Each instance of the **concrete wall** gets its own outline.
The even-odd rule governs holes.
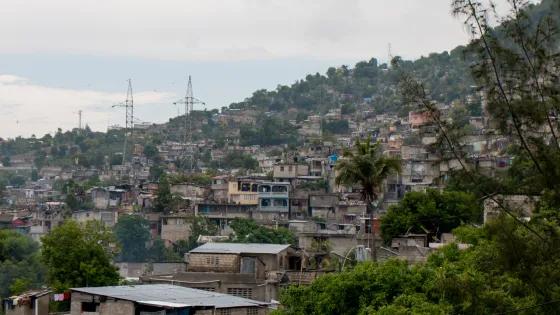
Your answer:
[[[148,273],[148,263],[124,262],[115,263],[115,265],[119,267],[119,274],[123,277],[131,277],[136,278],[146,274],[155,275],[170,274],[178,272],[182,272],[186,271],[186,263],[152,263],[152,271]]]
[[[7,302],[4,302],[5,309],[6,315],[35,315],[35,304],[32,308],[30,305],[24,305],[16,306],[12,309],[8,309]],[[51,295],[47,294],[38,298],[38,315],[48,315],[49,311],[49,306],[50,296]]]
[[[309,250],[311,248],[314,237],[326,238],[327,241],[331,243],[332,247],[331,251],[335,253],[340,255],[344,255],[347,251],[358,244],[358,240],[357,240],[355,235],[333,235],[311,234],[300,234],[298,238],[299,243],[299,247]]]
[[[198,289],[221,293],[228,294],[228,288],[231,295],[232,290],[249,289],[252,295],[252,299],[270,303],[271,299],[278,300],[278,289],[275,283],[266,284],[265,280],[255,279],[255,274],[224,273],[210,272],[186,272],[175,274],[170,277],[146,276],[141,278],[143,283],[160,284],[169,284]]]
[[[170,241],[175,242],[179,240],[185,239],[189,237],[191,230],[191,224],[187,222],[187,218],[178,216],[176,217],[166,217],[162,218],[161,234],[161,238],[165,240],[169,240]]]
[[[238,273],[240,269],[240,262],[239,255],[233,254],[225,254],[195,253],[191,253],[189,257],[189,266],[187,270],[195,272],[229,272]]]
[[[255,187],[252,185],[257,185],[257,182],[245,181],[230,181],[228,184],[228,201],[231,203],[250,205],[258,205],[258,194],[257,189],[252,189]],[[241,188],[245,184],[249,184],[249,190],[244,192]]]
[[[419,262],[426,262],[429,255],[435,251],[434,249],[420,246],[401,246],[397,249],[377,248],[376,254],[378,261],[383,261],[392,258],[405,259],[409,261],[414,263]]]
[[[299,176],[305,176],[309,174],[309,166],[304,164],[284,164],[280,165],[275,165],[273,173],[274,178],[296,178]]]
[[[77,292],[73,292],[71,302],[71,310],[70,315],[94,315],[92,314],[101,315],[135,315],[135,307],[133,302],[126,301],[120,300],[109,299],[105,302],[99,302],[99,296],[86,294],[82,294]],[[82,312],[82,302],[94,302],[99,303],[97,310],[97,312]]]
[[[210,190],[209,187],[204,187],[193,184],[185,183],[181,184],[177,184],[173,185],[172,184],[170,189],[171,193],[178,193],[182,195],[182,196],[191,197],[200,197],[207,196]]]

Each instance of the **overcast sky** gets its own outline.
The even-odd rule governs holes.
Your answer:
[[[43,135],[59,128],[68,129],[78,126],[77,110],[83,110],[83,121],[95,130],[106,130],[108,123],[124,125],[124,109],[111,109],[110,105],[126,100],[127,78],[132,80],[136,115],[140,120],[161,123],[178,114],[173,102],[185,95],[188,74],[192,74],[195,97],[206,101],[208,108],[218,108],[243,99],[259,88],[274,89],[277,84],[289,84],[309,73],[325,73],[329,66],[349,65],[375,57],[383,62],[387,60],[389,42],[393,54],[411,58],[451,49],[469,40],[460,22],[450,15],[450,0],[289,0],[279,1],[257,0],[179,0],[175,1],[127,0],[98,1],[54,0],[19,0],[3,3],[0,18],[0,137]]]

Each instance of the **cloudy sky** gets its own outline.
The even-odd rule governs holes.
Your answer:
[[[283,0],[171,0],[154,1],[146,0],[81,1],[69,0],[18,0],[3,4],[0,18],[0,137],[43,135],[59,128],[68,129],[78,126],[78,110],[83,110],[83,121],[95,130],[105,130],[108,124],[124,124],[124,109],[109,107],[126,99],[127,79],[132,79],[135,104],[135,116],[140,120],[161,123],[178,114],[174,102],[185,94],[188,74],[192,75],[195,97],[205,101],[209,108],[219,108],[232,102],[242,100],[258,88],[274,89],[277,84],[289,84],[309,73],[325,73],[328,67],[354,63],[374,57],[386,62],[390,42],[393,54],[411,58],[451,49],[469,39],[460,22],[450,16],[450,0]]]

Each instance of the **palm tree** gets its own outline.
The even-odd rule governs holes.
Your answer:
[[[361,188],[361,198],[370,207],[371,203],[377,200],[381,192],[382,184],[385,179],[392,174],[401,172],[401,168],[400,159],[392,157],[384,156],[380,143],[371,144],[369,136],[364,144],[358,138],[355,143],[356,153],[352,152],[347,148],[345,148],[342,155],[343,159],[340,160],[336,167],[339,173],[335,179],[336,185],[353,185],[358,184]]]
[[[400,158],[390,157],[383,154],[381,145],[379,143],[371,144],[369,136],[363,144],[357,139],[355,145],[356,152],[352,152],[347,148],[345,148],[342,155],[343,159],[338,162],[336,168],[339,172],[335,179],[336,185],[358,185],[361,189],[361,198],[366,204],[366,212],[373,217],[372,203],[380,197],[383,181],[392,174],[402,172]],[[371,225],[373,220],[370,220],[370,231],[373,232]]]

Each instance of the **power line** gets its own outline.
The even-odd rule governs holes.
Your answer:
[[[530,309],[538,307],[545,305],[552,304],[560,301],[560,299],[556,299],[558,300],[555,300],[538,304],[531,306],[526,307],[512,310],[504,312],[498,313],[493,313],[493,315],[498,315],[514,313],[524,310]]]

